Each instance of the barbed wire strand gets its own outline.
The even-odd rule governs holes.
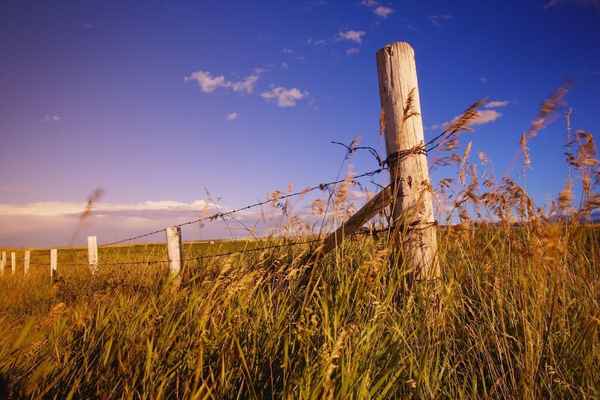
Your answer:
[[[178,224],[172,225],[176,227],[182,227],[206,221],[211,221],[257,207],[282,200],[293,197],[307,194],[316,190],[324,190],[328,187],[342,182],[345,180],[336,179],[338,180],[318,184],[311,186],[299,191],[274,198],[254,203],[224,212],[220,212],[214,213],[208,216],[198,218]],[[98,247],[106,247],[128,242],[154,235],[165,231],[166,227],[160,229],[126,238],[102,244]],[[363,173],[353,177],[353,180],[360,179],[366,177],[371,177],[380,173],[386,169],[385,167],[379,167],[379,168]]]

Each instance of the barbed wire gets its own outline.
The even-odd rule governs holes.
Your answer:
[[[217,212],[207,216],[201,217],[171,226],[182,227],[206,221],[212,221],[237,213],[261,206],[293,197],[307,194],[316,190],[325,190],[330,186],[342,183],[345,179],[337,179],[335,180],[311,186],[299,191],[279,196],[266,200],[254,203],[224,212]],[[154,235],[165,231],[166,227],[153,231],[114,241],[102,244],[98,247],[104,247],[111,246],[136,240]],[[387,169],[380,166],[379,168],[354,176],[351,181],[367,177],[373,177]]]
[[[196,261],[235,255],[281,248],[286,248],[317,243],[321,243],[326,240],[322,238],[316,238],[302,241],[295,241],[284,243],[238,250],[214,254],[209,254],[182,259],[181,262]],[[147,260],[143,261],[132,261],[110,262],[100,262],[98,266],[138,265],[143,264],[149,265],[162,263],[166,264],[170,262],[169,260]],[[376,229],[367,229],[350,234],[349,236],[355,236],[376,235],[380,233],[389,231],[389,227]],[[59,261],[58,266],[65,267],[89,267],[89,263],[60,263]],[[38,263],[36,262],[31,265],[49,267],[50,263]],[[258,239],[261,241],[268,240],[269,238]]]

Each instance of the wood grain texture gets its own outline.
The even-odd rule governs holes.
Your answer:
[[[392,215],[395,226],[412,227],[408,231],[403,229],[408,236],[397,242],[403,244],[405,252],[415,263],[419,271],[419,279],[435,279],[440,277],[439,264],[436,259],[437,247],[436,230],[432,202],[431,186],[426,155],[421,152],[412,151],[424,145],[424,137],[414,51],[408,43],[399,42],[383,47],[376,54],[381,105],[383,113],[383,127],[390,172],[393,197]],[[394,159],[395,154],[409,152],[408,156]]]

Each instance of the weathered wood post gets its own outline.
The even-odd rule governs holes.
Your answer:
[[[416,279],[433,280],[439,278],[441,274],[436,256],[437,248],[436,229],[433,211],[431,189],[426,155],[423,150],[424,137],[414,51],[408,43],[398,42],[386,46],[378,51],[376,56],[383,124],[391,181],[393,201],[392,213],[396,235],[403,233],[403,237],[395,239],[401,241],[405,256],[414,262],[417,269]]]
[[[90,270],[92,274],[95,274],[98,264],[98,253],[97,236],[88,236],[87,240],[88,242],[88,261]]]
[[[4,274],[4,270],[6,265],[6,253],[7,252],[3,251],[0,260],[0,275],[2,275]]]
[[[26,250],[24,254],[23,268],[24,274],[25,275],[27,275],[29,272],[31,255],[31,251],[30,250]]]
[[[14,275],[16,272],[16,254],[15,252],[11,252],[11,273]]]
[[[170,277],[174,279],[175,286],[178,286],[181,280],[181,274],[183,255],[183,249],[181,235],[181,227],[166,227],[167,245],[169,263]]]
[[[53,283],[55,278],[58,276],[58,258],[57,249],[51,249],[50,252],[50,273],[51,283]]]

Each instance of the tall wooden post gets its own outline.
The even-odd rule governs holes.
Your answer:
[[[88,236],[88,261],[91,273],[93,274],[96,272],[98,264],[98,253],[97,236]]]
[[[393,214],[395,232],[406,232],[400,239],[403,244],[404,254],[414,262],[417,269],[417,279],[433,280],[441,276],[436,256],[437,249],[436,228],[433,212],[431,188],[426,155],[418,147],[424,145],[424,137],[414,51],[408,43],[398,42],[386,46],[378,51],[376,55],[380,95],[387,155],[389,164],[393,197]]]
[[[4,270],[6,265],[6,253],[7,252],[3,251],[0,260],[0,275],[2,275],[4,274]]]
[[[16,272],[16,254],[15,252],[11,252],[11,273],[14,275]]]
[[[169,261],[169,268],[171,277],[176,279],[176,286],[180,283],[181,276],[180,275],[182,267],[183,253],[183,249],[181,235],[181,227],[166,227],[168,257]]]
[[[58,275],[58,258],[57,249],[51,249],[50,252],[50,274],[51,282],[52,284]]]
[[[27,275],[29,272],[31,255],[31,251],[30,250],[26,250],[24,254],[24,260],[23,267],[24,275]]]

